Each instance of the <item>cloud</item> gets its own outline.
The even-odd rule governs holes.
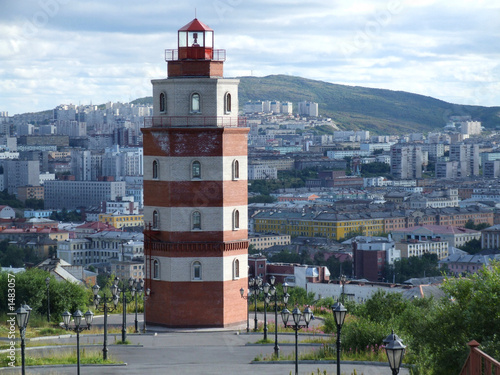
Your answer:
[[[466,1],[430,0],[415,2],[408,0],[355,0],[348,2],[277,0],[266,1],[217,0],[196,5],[198,18],[215,30],[216,48],[227,49],[226,76],[288,74],[338,83],[409,91],[461,103],[500,105],[499,77],[500,25],[500,6],[493,0]],[[4,36],[0,41],[0,110],[16,113],[49,109],[65,101],[98,103],[110,100],[128,101],[151,93],[150,79],[167,76],[163,49],[176,47],[176,31],[194,17],[194,5],[180,2],[137,1],[125,0],[118,3],[114,1],[24,0],[4,3],[0,17],[0,32]]]

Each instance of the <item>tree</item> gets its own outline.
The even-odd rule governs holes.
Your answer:
[[[283,250],[278,253],[270,256],[269,259],[270,262],[285,263],[301,263],[301,257],[299,254],[290,252],[289,250]]]
[[[16,274],[15,279],[16,291],[15,295],[16,307],[24,302],[32,308],[32,313],[39,315],[45,315],[47,311],[47,289],[45,279],[51,275],[47,272],[36,268],[33,268]],[[86,311],[88,302],[92,292],[81,285],[76,284],[66,281],[58,281],[52,276],[49,286],[50,300],[50,311],[54,321],[60,321],[61,315],[64,311],[75,311],[79,309]],[[8,272],[0,272],[0,291],[2,295],[7,296],[8,281]],[[0,312],[8,313],[8,302],[6,298],[0,298]]]
[[[438,259],[436,254],[426,253],[421,256],[422,257],[413,256],[396,260],[393,267],[386,267],[385,276],[387,280],[392,280],[394,274],[397,282],[401,283],[411,278],[438,276],[442,273],[438,266]]]
[[[482,250],[481,245],[481,240],[477,239],[472,239],[464,244],[463,246],[459,247],[460,249],[465,251],[470,254],[475,254],[481,251]]]
[[[273,196],[267,195],[263,195],[261,194],[256,196],[248,198],[248,203],[272,203],[276,201],[276,200]]]
[[[388,174],[390,173],[390,165],[385,163],[379,162],[373,162],[371,163],[363,164],[361,170],[361,175],[364,177],[378,176]]]
[[[448,298],[442,300],[440,308],[434,309],[425,338],[426,344],[432,354],[429,360],[433,370],[432,374],[458,374],[469,352],[467,343],[473,339],[481,343],[481,349],[494,358],[500,358],[500,262],[492,263],[491,269],[485,268],[467,278],[447,278],[442,287]]]

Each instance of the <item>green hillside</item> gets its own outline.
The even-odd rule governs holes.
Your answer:
[[[292,76],[280,75],[274,75],[263,77],[240,77],[239,96],[240,106],[249,100],[276,100],[293,102],[295,108],[297,102],[306,100],[318,102],[320,114],[332,118],[341,129],[352,130],[360,129],[367,130],[380,134],[395,133],[425,132],[440,129],[445,125],[449,116],[456,115],[470,115],[473,119],[481,121],[486,128],[500,128],[500,107],[489,107],[458,105],[453,104],[429,97],[405,92],[334,84]]]
[[[500,107],[488,107],[461,105],[457,105],[433,98],[401,91],[396,91],[335,84],[292,76],[282,75],[273,75],[264,77],[240,77],[239,94],[240,107],[249,100],[270,100],[289,101],[293,102],[295,110],[298,101],[312,101],[318,103],[320,114],[333,119],[342,130],[369,130],[375,134],[386,134],[436,131],[443,128],[449,117],[454,115],[459,116],[469,115],[475,120],[479,120],[488,129],[500,128]],[[138,104],[152,103],[152,97],[136,99],[133,103]]]

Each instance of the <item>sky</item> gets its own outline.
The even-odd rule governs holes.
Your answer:
[[[228,51],[223,73],[227,77],[285,74],[340,84],[407,91],[433,97],[457,104],[500,106],[500,2],[496,0],[281,0],[190,0],[182,1],[134,0],[0,0],[0,112],[8,111],[9,115],[52,109],[60,104],[101,104],[110,101],[128,102],[137,98],[152,95],[151,79],[166,78],[165,49],[177,49],[177,30],[196,17],[215,31],[215,48]]]

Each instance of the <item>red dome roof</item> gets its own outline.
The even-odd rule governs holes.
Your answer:
[[[178,30],[181,31],[213,31],[213,30],[203,23],[196,18]]]

